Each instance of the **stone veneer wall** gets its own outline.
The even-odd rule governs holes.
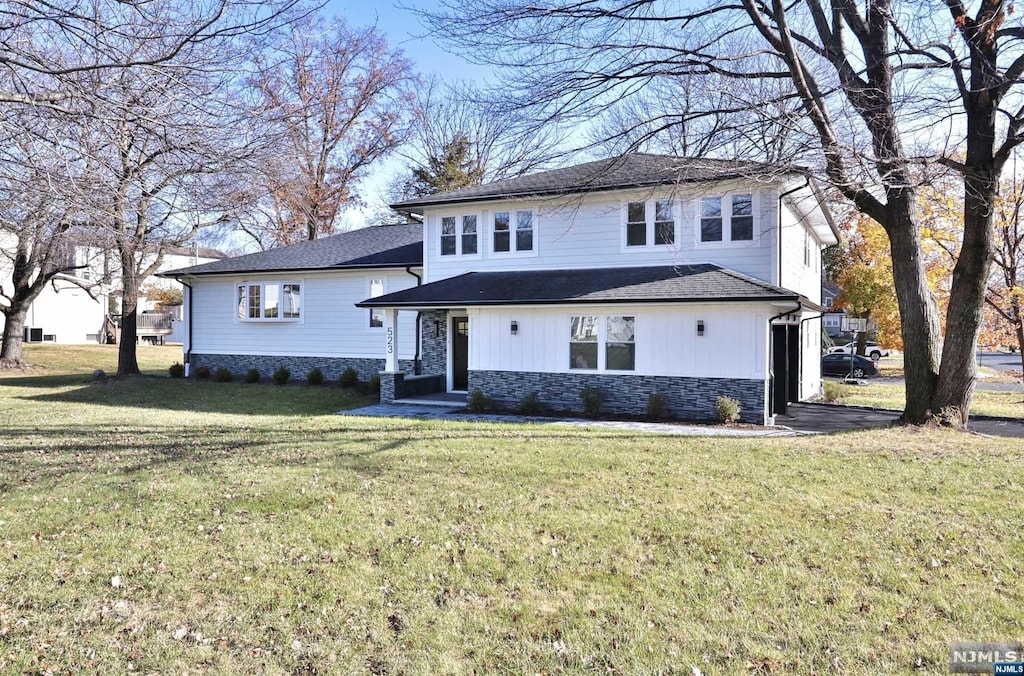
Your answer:
[[[238,377],[244,376],[249,369],[257,368],[262,378],[269,378],[280,366],[287,366],[291,372],[292,379],[305,379],[310,370],[318,367],[323,371],[326,381],[337,381],[345,369],[351,367],[359,373],[360,380],[367,381],[384,370],[385,362],[384,358],[346,358],[250,355],[229,355],[193,353],[190,360],[192,370],[205,365],[212,371],[218,368],[226,368]],[[413,373],[415,363],[410,359],[401,359],[399,368],[408,373]]]
[[[429,375],[447,375],[447,347],[449,324],[449,319],[447,310],[425,311],[421,313],[421,373]],[[435,321],[439,322],[435,329]],[[437,329],[438,334],[434,336]]]
[[[485,371],[470,370],[469,375],[469,391],[479,389],[501,408],[514,408],[525,395],[535,391],[543,405],[554,411],[583,412],[580,390],[584,387],[599,387],[604,395],[602,410],[611,413],[634,415],[646,415],[649,395],[656,391],[667,396],[666,411],[669,416],[681,420],[715,420],[715,404],[719,396],[727,395],[740,401],[742,421],[757,424],[764,424],[765,384],[764,380],[590,373],[564,373]]]

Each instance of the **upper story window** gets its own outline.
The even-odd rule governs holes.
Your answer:
[[[570,370],[596,370],[631,371],[635,370],[635,316],[595,315],[593,316],[572,316],[570,324]]]
[[[493,229],[493,253],[528,252],[534,250],[534,212],[530,210],[519,210],[515,211],[498,211],[494,212]]]
[[[823,300],[823,306],[827,308],[831,308],[833,304],[833,298],[830,296],[826,296]]]
[[[237,286],[237,319],[241,321],[296,321],[301,319],[301,284],[297,282],[251,282]]]
[[[754,238],[754,203],[752,193],[735,193],[731,195],[702,197],[700,203],[700,243],[726,242],[751,242]]]
[[[445,216],[441,218],[440,243],[440,256],[466,255],[475,255],[479,252],[478,233],[478,216],[474,214],[467,214],[459,216]]]
[[[812,250],[812,238],[810,234],[807,230],[804,230],[804,263],[805,267],[813,267],[814,258]]]
[[[384,310],[380,308],[369,308],[369,328],[376,328],[383,327],[384,323]],[[369,298],[375,298],[384,295],[385,291],[385,283],[383,279],[371,279],[369,282]]]
[[[628,202],[626,208],[625,241],[627,247],[644,247],[650,245],[671,245],[675,243],[676,235],[676,223],[674,203],[669,199]]]

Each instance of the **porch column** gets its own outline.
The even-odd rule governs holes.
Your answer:
[[[393,308],[387,308],[384,312],[384,330],[386,343],[385,352],[385,373],[399,373],[398,348],[398,310]]]

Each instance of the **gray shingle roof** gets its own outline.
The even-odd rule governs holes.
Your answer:
[[[280,248],[226,259],[162,273],[161,276],[230,274],[236,273],[382,267],[422,266],[422,226],[419,222],[399,225],[373,226]]]
[[[799,172],[800,168],[737,160],[726,160],[632,153],[620,156],[538,173],[406,200],[392,205],[394,209],[415,210],[424,206],[502,198],[550,195],[719,180],[743,177],[762,177],[766,179]]]
[[[496,305],[604,303],[693,302],[708,301],[799,300],[798,294],[713,264],[673,266],[490,272],[472,272],[366,300],[358,307],[451,307]]]

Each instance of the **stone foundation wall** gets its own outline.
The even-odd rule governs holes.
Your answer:
[[[349,367],[354,368],[359,374],[360,380],[367,381],[381,372],[385,366],[385,360],[372,358],[301,357],[293,356],[229,355],[193,353],[189,361],[193,370],[201,366],[207,366],[212,372],[219,368],[226,368],[237,377],[242,377],[249,369],[254,368],[259,370],[261,377],[268,378],[281,366],[289,368],[293,380],[305,379],[310,370],[319,367],[323,372],[326,380],[333,381],[340,379],[341,373]],[[412,373],[414,368],[413,360],[402,359],[399,368],[408,373]]]
[[[716,420],[714,408],[718,397],[724,394],[740,401],[742,421],[757,424],[764,424],[765,384],[763,380],[586,373],[562,373],[483,371],[470,370],[469,375],[469,390],[479,389],[502,408],[514,408],[525,395],[536,391],[542,404],[554,411],[583,412],[580,390],[584,387],[599,387],[604,395],[602,410],[610,414],[646,415],[649,395],[657,391],[667,397],[666,415],[679,420],[712,421]]]

